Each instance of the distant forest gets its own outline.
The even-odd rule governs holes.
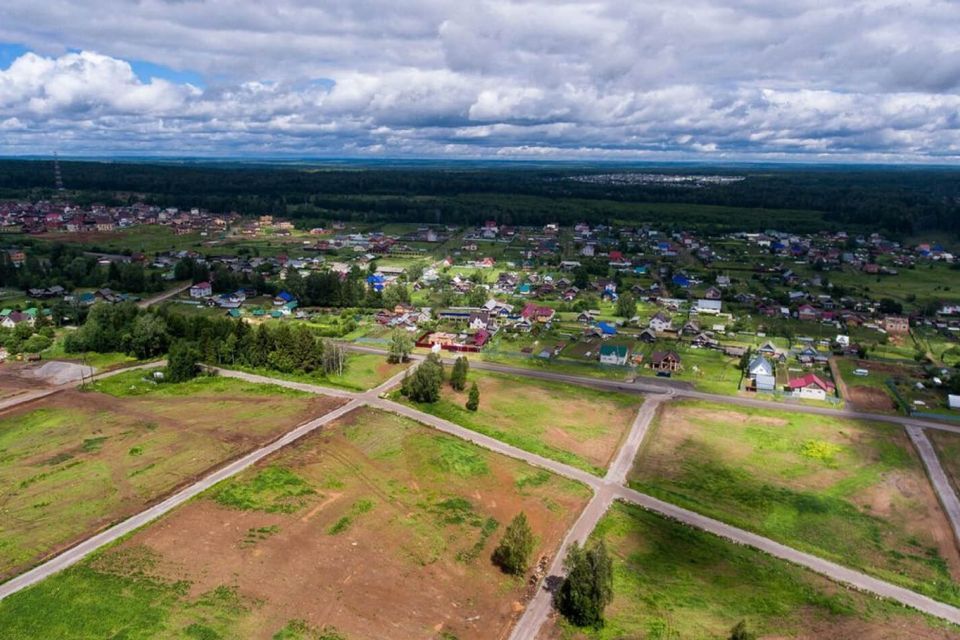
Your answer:
[[[423,167],[376,165],[347,168],[333,166],[152,164],[63,161],[61,165],[65,184],[77,201],[123,204],[138,198],[161,206],[196,207],[247,214],[286,214],[304,226],[332,218],[371,222],[408,222],[472,224],[491,218],[507,225],[588,222],[656,223],[716,230],[774,228],[801,232],[828,229],[881,230],[897,236],[936,231],[960,234],[960,170],[921,167],[631,166],[510,165],[503,167],[434,164]],[[0,160],[0,198],[52,197],[53,161]],[[617,172],[739,175],[747,179],[728,184],[690,188],[654,184],[628,185],[600,184],[570,180],[569,176]]]

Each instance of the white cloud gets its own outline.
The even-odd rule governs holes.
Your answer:
[[[649,157],[666,156],[889,158],[894,159],[954,158],[960,149],[960,45],[955,37],[960,5],[946,0],[853,0],[849,2],[730,0],[646,1],[485,0],[480,2],[355,0],[345,4],[289,0],[254,3],[238,0],[79,0],[68,4],[5,0],[0,10],[0,41],[21,43],[33,49],[0,72],[0,153],[42,152],[57,147],[65,152],[387,154]],[[202,75],[203,89],[170,80],[138,78],[128,60],[142,60]]]

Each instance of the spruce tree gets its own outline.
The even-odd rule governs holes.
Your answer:
[[[534,537],[524,512],[520,512],[509,524],[500,543],[493,553],[493,561],[507,573],[518,575],[525,573],[529,564],[529,559],[534,547]]]
[[[467,377],[469,369],[469,364],[467,358],[463,356],[456,358],[450,377],[450,386],[457,391],[463,391],[466,387]]]
[[[479,406],[480,394],[476,382],[473,382],[470,389],[467,402],[466,401],[465,407],[470,411],[477,411]]]

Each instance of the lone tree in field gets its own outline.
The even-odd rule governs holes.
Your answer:
[[[571,548],[564,563],[569,573],[555,596],[555,604],[558,610],[572,623],[578,626],[592,626],[598,629],[604,625],[603,613],[606,606],[611,602],[613,595],[613,584],[612,563],[609,557],[604,542],[600,542],[589,547],[580,547],[575,541]]]
[[[534,547],[534,537],[524,512],[520,512],[509,524],[502,539],[493,554],[493,560],[504,572],[516,575],[520,575],[526,572],[529,564],[529,559]]]
[[[189,380],[195,377],[199,371],[197,363],[199,359],[199,353],[193,345],[184,341],[179,341],[174,343],[170,349],[167,360],[166,376],[166,380],[170,382],[181,382]]]
[[[469,364],[467,358],[463,356],[456,358],[450,377],[450,386],[457,391],[463,391],[466,387],[467,377],[469,369]]]
[[[395,364],[406,362],[409,360],[413,345],[411,339],[400,330],[396,330],[392,333],[388,356],[388,363]]]
[[[617,315],[624,318],[629,319],[633,317],[636,313],[636,299],[630,294],[623,294],[618,297],[616,308]]]
[[[732,629],[728,640],[755,640],[756,636],[748,630],[745,620],[740,620]]]
[[[443,366],[439,357],[431,353],[416,369],[413,374],[405,377],[401,389],[401,393],[415,402],[432,403],[439,401],[441,388],[443,381]]]
[[[479,406],[480,394],[476,382],[473,382],[470,389],[467,402],[466,401],[465,407],[470,411],[477,411]]]

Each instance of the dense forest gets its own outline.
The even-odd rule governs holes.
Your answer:
[[[571,223],[588,217],[591,221],[668,222],[717,228],[778,228],[799,231],[845,227],[884,230],[897,235],[934,231],[960,232],[960,169],[912,167],[639,166],[585,165],[476,166],[469,163],[412,167],[408,165],[330,166],[159,164],[112,162],[61,162],[64,181],[80,201],[122,204],[138,197],[162,206],[201,207],[216,211],[234,210],[244,214],[281,213],[305,221],[335,218],[370,221],[474,223],[490,217],[509,224]],[[51,161],[0,160],[0,198],[52,196],[53,169]],[[658,184],[611,184],[570,180],[572,176],[615,172],[733,175],[745,177],[740,181],[696,187]]]

